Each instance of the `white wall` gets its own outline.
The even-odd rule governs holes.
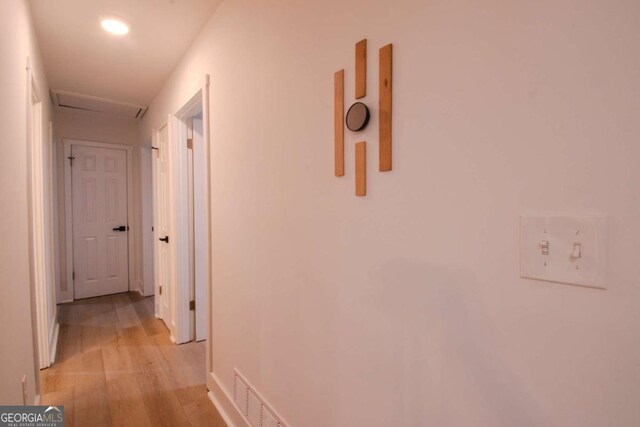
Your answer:
[[[63,302],[73,300],[73,286],[67,283],[65,224],[65,197],[64,174],[65,161],[63,143],[63,139],[74,139],[135,146],[137,142],[138,128],[138,121],[109,115],[82,111],[72,112],[56,108],[54,124],[58,156],[57,160],[58,174],[57,182],[58,200],[58,221],[60,272],[60,287],[58,291],[58,301]],[[139,285],[138,279],[141,269],[138,260],[142,259],[140,242],[140,219],[142,208],[140,202],[139,150],[135,148],[133,158],[134,224],[129,224],[135,237],[134,276],[136,280],[130,286],[132,290],[137,290]]]
[[[436,0],[330,0],[319,2],[284,0],[227,0],[222,4],[152,104],[141,126],[141,141],[196,92],[205,73],[211,74],[212,215],[213,237],[213,372],[228,394],[232,389],[232,369],[237,366],[291,426],[318,427],[460,425],[575,425],[639,425],[640,367],[640,276],[639,167],[640,97],[639,2],[631,0],[546,0],[535,2]],[[519,279],[518,267],[518,215],[532,211],[610,214],[609,289],[605,291]],[[333,177],[333,72],[345,66],[347,105],[354,101],[354,43],[366,36],[369,42],[367,103],[373,110],[368,129],[357,136],[346,131],[346,177]],[[394,42],[394,171],[377,172],[377,48]],[[354,197],[354,141],[368,141],[368,196]]]
[[[27,131],[27,85],[26,58],[29,57],[43,107],[43,141],[48,141],[49,123],[51,112],[47,84],[36,39],[33,30],[28,2],[24,1],[0,2],[0,85],[2,96],[0,108],[0,121],[2,152],[0,159],[0,199],[2,206],[0,233],[2,240],[0,247],[0,299],[2,306],[0,313],[0,387],[0,405],[23,404],[22,379],[26,374],[28,393],[28,403],[33,405],[39,386],[37,361],[32,324],[35,320],[31,298],[29,263],[29,219],[27,173],[28,158]]]

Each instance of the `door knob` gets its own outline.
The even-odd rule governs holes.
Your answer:
[[[118,231],[123,232],[127,230],[127,227],[124,225],[120,226],[112,229],[114,230],[112,231]]]
[[[163,238],[159,238],[160,241],[165,241],[163,242],[169,243],[169,238],[170,237],[166,236]]]

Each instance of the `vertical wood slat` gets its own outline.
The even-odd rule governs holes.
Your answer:
[[[356,179],[355,184],[356,189],[355,190],[356,196],[366,196],[366,142],[359,142],[355,144],[355,175]]]
[[[393,47],[391,43],[379,49],[379,112],[380,116],[379,121],[379,171],[388,171],[392,170],[392,77]]]
[[[355,51],[355,97],[357,100],[366,96],[366,87],[367,65],[367,39],[363,39],[356,44]]]
[[[334,75],[334,146],[335,150],[334,161],[334,169],[336,177],[344,176],[344,70],[339,70]]]

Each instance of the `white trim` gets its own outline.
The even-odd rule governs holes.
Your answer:
[[[161,127],[152,130],[152,141],[151,146],[156,148],[156,150],[152,149],[151,157],[152,167],[152,230],[153,252],[153,273],[154,281],[153,285],[155,298],[154,299],[154,316],[161,319],[160,306],[160,302],[161,296],[159,292],[158,259],[158,251],[157,242],[158,234],[157,225],[158,221],[157,214],[157,180],[156,176],[157,172],[157,156],[156,152],[158,148],[158,133],[164,125],[164,123]]]
[[[64,138],[64,159],[67,159],[71,154],[71,147],[76,145],[101,148],[125,150],[127,161],[127,220],[128,231],[127,235],[128,243],[128,288],[131,292],[135,282],[134,274],[135,266],[135,229],[133,209],[133,146],[127,145],[66,138]],[[70,296],[74,301],[75,297],[73,276],[73,240],[72,199],[72,185],[71,166],[69,162],[64,161],[65,175],[65,236],[67,268],[67,294],[65,300]]]
[[[47,301],[50,312],[48,321],[49,333],[49,361],[51,365],[55,362],[59,329],[57,300],[59,285],[59,260],[57,259],[58,237],[57,214],[57,160],[53,134],[53,122],[49,120],[48,132],[47,151],[48,175],[49,177],[47,185],[48,199],[47,198],[48,213],[47,217],[48,223],[48,230],[46,234],[48,240],[47,265],[49,284],[47,288],[48,294]]]
[[[213,372],[209,372],[207,378],[208,396],[225,422],[230,427],[251,427],[243,415],[237,408],[233,402],[233,398],[222,384],[217,378]]]
[[[37,348],[38,358],[38,366],[41,370],[50,366],[50,333],[55,325],[55,310],[50,314],[51,298],[55,281],[54,281],[52,253],[51,218],[47,219],[47,213],[51,214],[51,204],[48,211],[47,188],[50,188],[51,177],[45,177],[45,162],[46,152],[43,137],[43,106],[29,59],[27,56],[27,120],[28,186],[30,279],[33,292],[32,306],[35,307],[35,326],[34,337]]]
[[[49,141],[51,153],[51,178],[50,182],[51,186],[52,206],[52,212],[51,216],[53,237],[52,242],[53,264],[54,282],[55,286],[53,298],[54,304],[58,304],[62,300],[61,289],[61,266],[60,235],[59,235],[61,219],[59,216],[60,211],[59,209],[60,205],[58,196],[59,192],[58,181],[59,183],[59,157],[60,159],[59,146],[54,139],[53,122],[49,122]]]
[[[213,335],[212,331],[213,313],[213,292],[212,288],[213,284],[213,276],[212,249],[213,241],[211,221],[213,211],[211,190],[212,184],[211,180],[212,176],[211,169],[212,160],[211,156],[212,152],[210,145],[210,76],[206,73],[204,84],[202,89],[203,141],[205,148],[206,168],[205,187],[208,212],[207,224],[208,248],[208,265],[209,269],[208,276],[208,282],[206,285],[206,296],[208,313],[207,318],[206,361],[206,372],[213,372],[212,357],[212,343]]]
[[[138,276],[142,283],[142,291],[145,296],[151,296],[155,294],[154,289],[153,267],[154,263],[153,258],[153,235],[152,231],[153,219],[153,193],[147,193],[151,186],[152,173],[153,151],[145,146],[140,146],[133,152],[138,154],[137,162],[139,181],[139,185],[141,189],[140,196],[140,211],[139,213],[140,219],[139,223],[140,231],[137,236],[142,240],[137,245],[141,248],[135,252],[141,255],[141,259],[137,260],[137,266],[141,268]]]
[[[72,180],[71,169],[68,164],[68,159],[71,155],[71,145],[64,143],[63,148],[64,179],[65,191],[65,206],[64,210],[65,222],[65,249],[66,271],[67,280],[66,281],[66,291],[61,293],[61,302],[70,302],[74,300],[73,262],[73,219],[72,196]]]
[[[66,145],[80,145],[90,147],[126,150],[128,154],[133,152],[134,148],[132,145],[121,144],[115,143],[110,143],[88,140],[84,140],[72,138],[63,138],[63,143]]]
[[[190,341],[190,319],[189,302],[190,285],[188,215],[188,207],[189,201],[188,186],[187,147],[182,141],[186,138],[187,126],[181,119],[185,116],[172,115],[171,120],[170,145],[173,156],[171,163],[173,170],[171,185],[172,201],[171,205],[174,209],[173,222],[175,231],[171,237],[174,241],[173,249],[175,266],[173,293],[175,336],[177,342],[182,343]]]
[[[170,332],[170,341],[177,344],[176,337],[176,297],[175,293],[176,273],[175,263],[176,255],[176,243],[175,234],[176,236],[175,217],[174,213],[170,208],[169,215],[169,225],[168,236],[170,237],[169,250],[169,260],[170,262],[168,275],[172,278],[167,282],[169,285],[169,289],[163,291],[169,293],[170,297],[169,308],[169,319],[166,319],[166,312],[163,318]],[[175,157],[173,152],[172,139],[172,133],[173,125],[170,114],[168,116],[166,125],[167,127],[167,150],[169,183],[168,188],[169,193],[168,198],[170,207],[176,206],[175,195],[172,186],[175,175],[174,161]]]
[[[135,279],[135,236],[137,231],[135,226],[134,217],[133,183],[134,179],[133,168],[134,157],[133,159],[133,147],[126,148],[127,156],[127,203],[128,207],[127,214],[127,221],[128,257],[129,291]]]

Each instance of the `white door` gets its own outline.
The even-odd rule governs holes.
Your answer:
[[[155,212],[154,229],[156,240],[154,244],[156,257],[156,286],[157,292],[156,296],[159,300],[159,315],[173,332],[173,326],[170,315],[171,293],[170,283],[171,271],[170,244],[172,244],[170,233],[169,177],[168,138],[168,128],[165,124],[157,133],[154,162],[155,168]]]
[[[72,148],[72,176],[74,299],[79,299],[129,291],[128,276],[127,171],[127,156],[125,150],[101,148],[75,145]]]

